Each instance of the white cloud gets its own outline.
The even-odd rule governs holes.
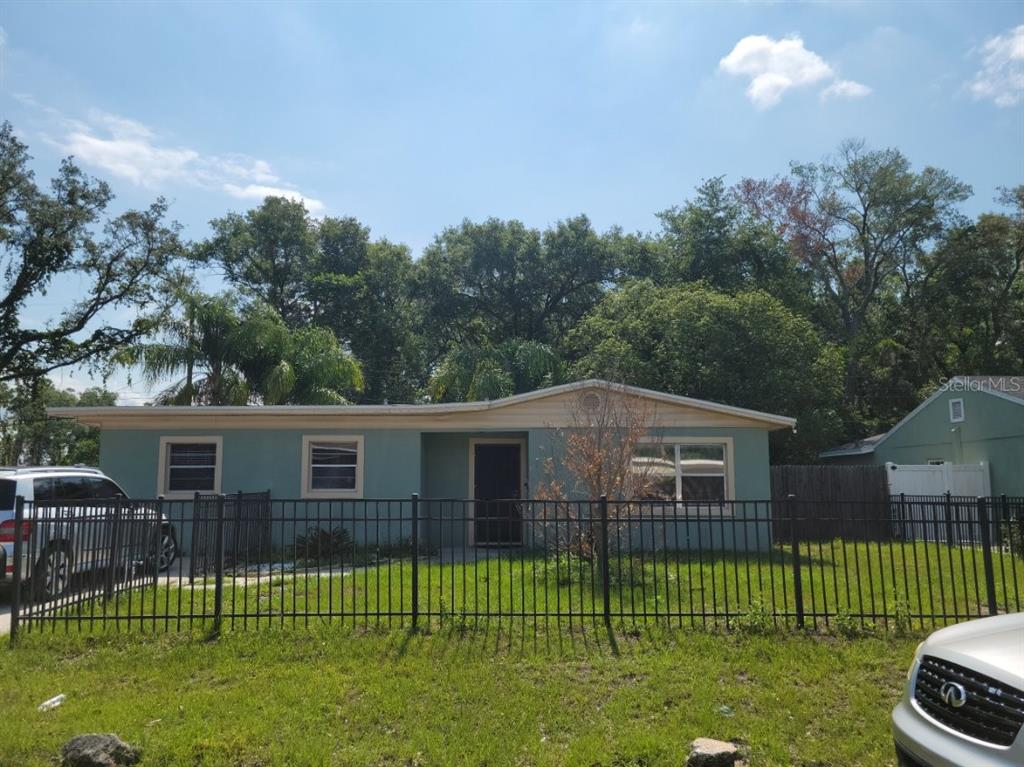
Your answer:
[[[750,35],[740,40],[729,54],[720,60],[718,69],[732,75],[750,77],[747,95],[757,109],[766,109],[776,106],[788,90],[833,81],[822,93],[823,98],[864,96],[871,91],[868,87],[850,80],[838,80],[835,69],[818,54],[807,49],[799,36],[793,36],[777,39],[762,35]]]
[[[303,195],[295,190],[286,188],[255,184],[249,184],[243,187],[232,183],[224,183],[223,190],[232,196],[241,199],[261,200],[269,196],[282,197],[303,202],[307,210],[314,215],[320,215],[324,210],[325,206],[320,200]]]
[[[87,122],[70,131],[57,142],[63,150],[87,164],[95,166],[137,185],[153,188],[159,187],[171,180],[188,181],[200,156],[198,152],[185,148],[161,147],[155,145],[152,132],[141,123],[96,111],[91,111]]]
[[[60,133],[59,137],[46,139],[82,163],[99,169],[141,187],[158,190],[174,183],[220,191],[236,198],[257,201],[268,195],[283,196],[304,201],[311,213],[322,213],[325,207],[321,201],[304,195],[278,176],[267,161],[242,154],[206,155],[189,147],[173,145],[163,139],[150,127],[136,120],[98,110],[90,110],[85,120],[67,118],[57,110],[41,104],[28,94],[15,94],[18,100],[44,114],[49,125]]]
[[[986,41],[982,47],[982,67],[969,84],[969,89],[976,99],[991,100],[998,107],[1009,107],[1019,104],[1024,98],[1024,24],[1011,28],[1006,34],[994,36]]]
[[[855,81],[847,80],[837,80],[822,90],[821,95],[822,100],[827,100],[831,98],[861,98],[868,95],[872,92],[871,88]]]

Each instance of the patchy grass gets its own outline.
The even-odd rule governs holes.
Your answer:
[[[5,692],[0,698],[0,764],[48,766],[62,743],[77,733],[113,731],[143,747],[145,765],[681,765],[690,740],[701,735],[747,742],[753,765],[893,765],[888,716],[900,693],[916,638],[846,640],[795,635],[739,637],[698,632],[655,632],[637,639],[613,638],[602,632],[535,634],[518,632],[360,633],[324,628],[307,631],[267,630],[206,641],[190,636],[25,637],[18,648],[0,650],[0,670]],[[56,710],[40,713],[36,705],[61,692],[68,700]]]

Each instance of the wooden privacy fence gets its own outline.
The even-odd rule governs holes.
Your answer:
[[[804,540],[828,540],[855,536],[861,540],[890,540],[893,536],[892,517],[888,484],[884,465],[858,466],[780,465],[771,467],[773,530],[778,539],[790,538],[790,521],[785,501],[792,496],[800,501],[802,517],[800,535]]]

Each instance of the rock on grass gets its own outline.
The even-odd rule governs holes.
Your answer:
[[[116,734],[84,734],[73,738],[65,744],[62,750],[61,763],[62,767],[127,767],[138,762],[141,754],[139,749],[123,741]]]
[[[698,738],[691,743],[691,749],[689,757],[686,763],[687,767],[733,767],[739,763],[740,753],[738,747],[732,743],[706,738]]]

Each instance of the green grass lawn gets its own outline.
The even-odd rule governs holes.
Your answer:
[[[809,544],[802,547],[801,574],[807,623],[824,630],[835,628],[837,614],[842,628],[924,630],[988,613],[981,553],[975,548],[948,548],[940,544],[858,543],[837,541]],[[793,560],[788,549],[775,548],[756,554],[649,552],[645,556],[613,557],[609,564],[612,619],[629,626],[637,615],[661,625],[682,628],[722,627],[729,620],[768,620],[777,625],[794,626],[795,600]],[[555,616],[560,627],[579,623],[579,617],[602,615],[601,581],[595,561],[565,556],[535,556],[520,549],[473,561],[452,563],[436,556],[419,566],[418,604],[425,624],[438,627],[448,624],[477,627],[483,616],[526,616],[532,626],[534,613]],[[224,591],[225,628],[306,624],[314,614],[329,613],[353,627],[407,625],[412,608],[412,568],[409,559],[394,559],[369,567],[340,566],[279,572],[272,577],[226,580]],[[180,630],[179,616],[212,616],[215,593],[208,578],[192,587],[176,582],[129,591],[110,601],[92,600],[66,610],[62,615],[86,619],[85,624],[71,623],[71,631],[86,629],[99,617],[146,616],[144,628]],[[1000,611],[1019,611],[1024,593],[1024,562],[996,550],[993,565],[996,602]],[[125,621],[107,622],[106,629],[127,627]]]
[[[470,632],[444,631],[431,634],[356,632],[338,627],[229,633],[212,642],[185,635],[25,636],[16,649],[1,648],[0,765],[50,765],[61,744],[76,733],[113,731],[144,748],[143,765],[683,765],[689,741],[701,735],[749,743],[750,765],[892,765],[888,715],[899,695],[917,638],[878,637],[853,640],[798,635],[746,636],[664,631],[614,640],[602,631],[533,633],[519,628]],[[61,707],[41,714],[36,705],[61,692],[68,698]]]

